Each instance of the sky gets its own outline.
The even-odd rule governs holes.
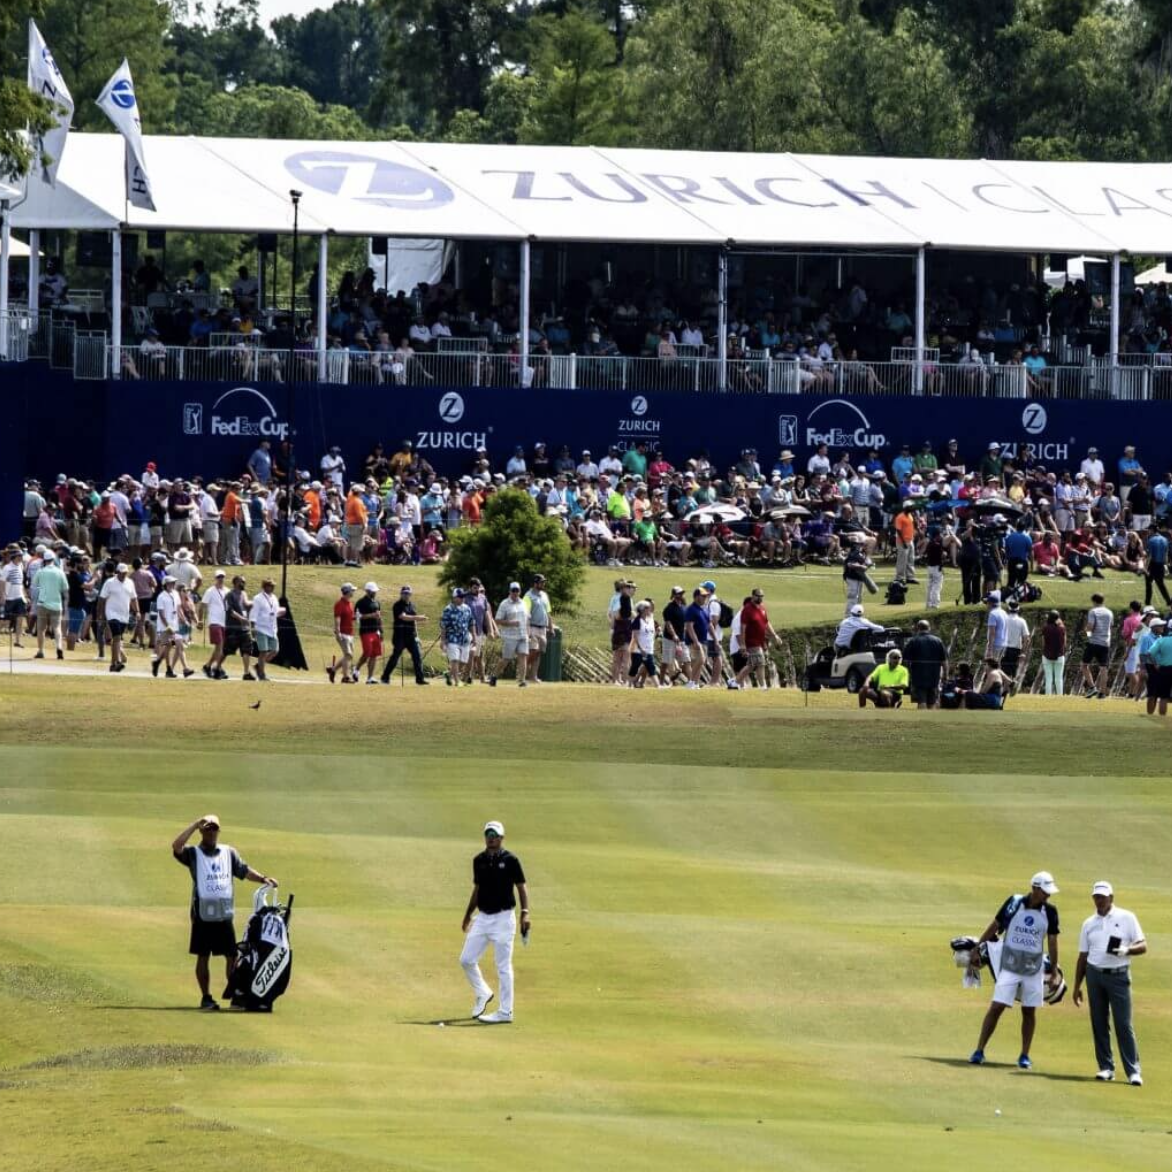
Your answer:
[[[260,0],[260,17],[262,25],[267,26],[274,18],[286,15],[301,17],[307,13],[316,9],[330,7],[332,0]]]

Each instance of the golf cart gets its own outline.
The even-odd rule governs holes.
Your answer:
[[[886,628],[882,631],[859,630],[854,633],[849,649],[830,646],[823,647],[806,669],[804,680],[805,691],[816,692],[824,688],[836,689],[845,688],[850,694],[857,694],[873,670],[893,648],[902,650],[905,633],[895,628]]]

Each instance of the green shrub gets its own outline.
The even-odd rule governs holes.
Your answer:
[[[506,489],[493,495],[485,506],[481,525],[452,531],[450,557],[440,573],[440,584],[447,587],[465,586],[472,577],[480,578],[493,604],[506,597],[510,581],[520,582],[523,592],[531,586],[534,573],[543,573],[546,578],[546,589],[554,612],[576,612],[585,576],[584,559],[572,546],[557,518],[539,516],[534,501],[526,491]]]

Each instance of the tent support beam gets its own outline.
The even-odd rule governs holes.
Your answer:
[[[111,232],[112,247],[111,274],[111,336],[112,358],[110,376],[116,380],[121,377],[122,361],[121,349],[122,341],[122,235],[120,227]]]
[[[523,388],[526,384],[529,361],[530,292],[531,262],[531,245],[529,239],[521,241],[520,254],[520,310],[519,315],[520,383]]]
[[[1120,329],[1120,308],[1121,270],[1120,253],[1114,253],[1111,259],[1111,281],[1110,336],[1109,352],[1111,365],[1118,365]]]
[[[9,299],[10,233],[10,201],[6,199],[0,202],[0,360],[7,360],[9,356],[9,321],[8,317]]]
[[[721,248],[718,253],[717,350],[719,365],[719,388],[723,393],[727,388],[727,380],[728,280],[728,252],[726,248]]]
[[[31,314],[39,313],[40,252],[40,229],[31,229],[29,235],[29,280],[27,302]]]
[[[316,321],[318,364],[318,382],[326,382],[327,363],[328,283],[328,237],[324,233],[319,239],[319,247],[317,281],[317,317]],[[294,289],[294,299],[298,293]]]
[[[917,394],[923,393],[924,380],[923,369],[925,342],[926,274],[926,249],[920,246],[916,254],[915,281],[916,285],[915,326],[916,367],[915,374],[915,390]]]

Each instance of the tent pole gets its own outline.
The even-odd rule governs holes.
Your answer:
[[[519,330],[520,356],[520,385],[524,388],[529,364],[530,277],[531,253],[530,241],[526,239],[521,242],[520,257],[521,264]]]
[[[326,381],[327,366],[326,347],[327,349],[328,291],[327,271],[328,267],[328,237],[323,233],[319,239],[317,302],[318,382]]]
[[[720,391],[726,391],[727,385],[728,283],[728,257],[726,248],[721,247],[718,254],[717,352],[719,364],[718,386]]]
[[[922,247],[917,250],[916,262],[915,348],[916,352],[915,380],[915,393],[923,394],[924,382],[925,319],[926,291],[926,249]]]
[[[29,263],[29,283],[27,301],[30,314],[35,314],[39,312],[40,250],[40,230],[32,229],[29,234],[29,246],[30,250]]]
[[[1111,396],[1118,397],[1118,372],[1121,310],[1120,302],[1121,272],[1120,253],[1114,253],[1111,259],[1111,293],[1109,359],[1111,370]]]
[[[111,317],[111,343],[112,349],[111,378],[120,378],[121,371],[122,323],[122,236],[121,228],[112,230]]]
[[[9,299],[10,231],[10,201],[6,199],[0,202],[0,360],[7,360],[9,356],[9,321],[8,317]]]

